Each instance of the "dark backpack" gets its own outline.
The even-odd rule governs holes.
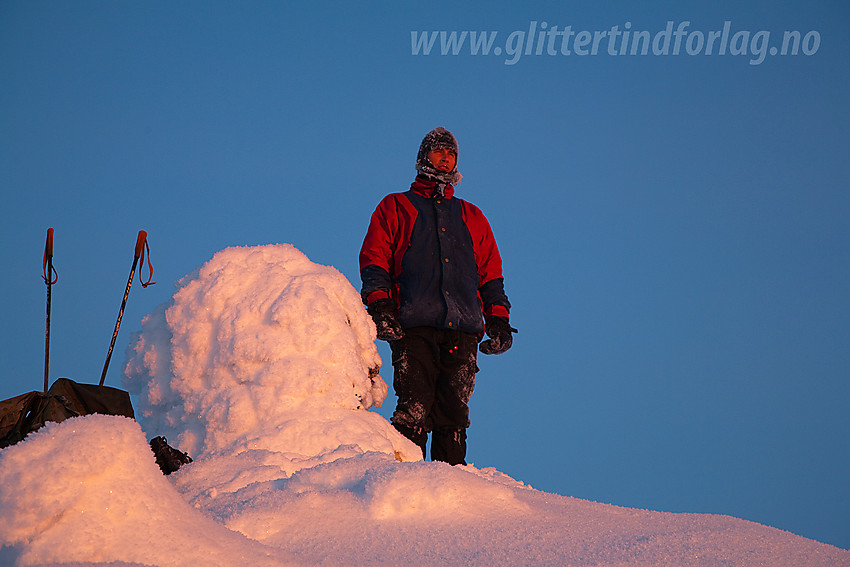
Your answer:
[[[49,421],[60,422],[68,418],[92,414],[116,415],[135,418],[128,392],[111,387],[78,383],[66,378],[59,378],[46,393],[40,392],[31,392],[0,402],[0,448],[4,448],[22,440],[30,433],[36,431]]]

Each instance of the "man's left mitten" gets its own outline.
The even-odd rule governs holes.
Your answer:
[[[507,318],[498,316],[490,316],[485,323],[485,332],[489,338],[480,343],[479,350],[485,354],[501,354],[507,351],[512,345],[512,333],[517,333],[517,330],[511,327]]]

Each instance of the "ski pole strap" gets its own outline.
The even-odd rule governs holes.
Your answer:
[[[136,246],[140,253],[142,267],[139,270],[139,281],[143,288],[146,288],[147,286],[156,284],[156,282],[152,281],[153,269],[150,259],[149,247],[146,234],[144,231],[140,231],[140,237],[143,241],[143,245]],[[149,274],[147,281],[142,281],[142,273],[145,262],[145,255],[147,252],[147,263]],[[145,236],[142,236],[143,232]]]
[[[52,285],[58,282],[58,274],[52,263],[53,251],[53,239],[54,229],[50,227],[47,232],[47,236],[46,241],[43,259],[43,279],[46,285]],[[48,265],[50,272],[48,275]]]

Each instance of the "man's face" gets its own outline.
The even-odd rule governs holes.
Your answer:
[[[456,156],[452,151],[446,148],[440,148],[429,151],[428,158],[432,165],[438,170],[444,172],[450,172],[454,170],[456,163]]]

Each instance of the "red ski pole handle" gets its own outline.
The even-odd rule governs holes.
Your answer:
[[[147,234],[145,230],[140,230],[138,234],[137,240],[135,248],[135,254],[134,258],[137,259],[141,257],[146,240]]]
[[[47,236],[46,241],[43,259],[43,278],[46,284],[50,285],[54,284],[58,281],[58,277],[52,263],[53,253],[53,243],[54,229],[50,227],[47,232]]]
[[[53,256],[54,229],[50,227],[47,231],[47,235],[45,249],[45,257]]]

